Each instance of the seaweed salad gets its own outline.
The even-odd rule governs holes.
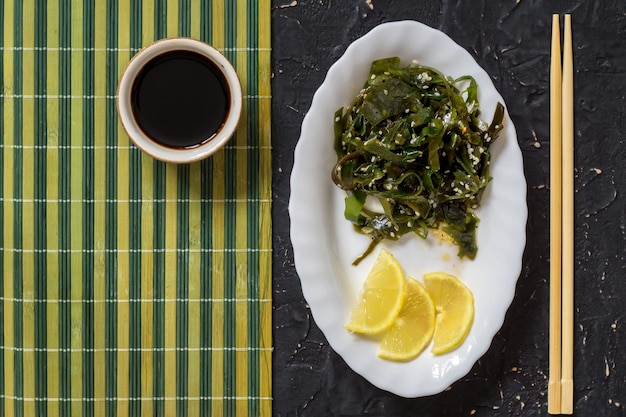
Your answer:
[[[479,220],[474,211],[479,206],[482,194],[489,181],[490,147],[502,129],[504,106],[498,102],[491,124],[481,121],[476,81],[469,75],[453,79],[432,68],[414,62],[402,67],[398,56],[374,61],[371,65],[369,77],[353,103],[335,113],[335,147],[337,162],[332,171],[332,179],[337,186],[346,191],[344,216],[354,225],[356,230],[371,237],[371,243],[355,261],[355,266],[370,253],[378,243],[386,239],[396,240],[410,231],[425,239],[431,229],[439,229],[449,236],[459,248],[458,256],[474,259],[477,253],[476,232]],[[369,196],[379,201],[379,208],[373,209],[366,202]]]

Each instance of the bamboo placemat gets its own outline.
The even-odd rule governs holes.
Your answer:
[[[270,0],[0,0],[0,67],[2,84],[0,106],[0,240],[2,252],[0,258],[0,416],[186,416],[207,415],[220,416],[271,415],[271,270],[270,39]],[[118,121],[115,100],[118,79],[133,53],[158,38],[186,35],[206,41],[221,50],[236,66],[244,91],[244,112],[237,134],[222,151],[207,160],[189,165],[167,165],[144,155],[130,143]]]

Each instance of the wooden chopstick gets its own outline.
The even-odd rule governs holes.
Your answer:
[[[561,178],[562,174],[561,123],[562,78],[560,24],[559,15],[553,14],[550,79],[550,204],[550,309],[549,332],[549,370],[548,393],[548,413],[553,414],[561,414],[561,409],[561,277],[562,189]]]
[[[573,365],[574,285],[574,133],[573,110],[573,58],[571,24],[571,15],[567,14],[564,21],[563,66],[562,95],[562,177],[563,191],[562,209],[563,213],[562,242],[562,346],[561,355],[562,359],[561,370],[561,414],[573,414]]]
[[[573,107],[573,58],[571,24],[571,15],[567,14],[564,21],[563,66],[561,68],[560,20],[558,15],[553,15],[550,80],[550,130],[551,140],[550,153],[551,185],[550,202],[550,335],[548,397],[548,413],[553,414],[573,414],[573,343],[574,249],[574,140]]]

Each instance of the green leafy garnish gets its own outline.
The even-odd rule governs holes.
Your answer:
[[[474,259],[477,251],[475,233],[479,220],[474,211],[479,205],[482,193],[489,182],[490,146],[500,133],[504,116],[504,107],[498,102],[492,122],[488,125],[480,119],[477,82],[470,76],[453,79],[432,68],[414,63],[402,68],[398,57],[373,61],[367,82],[351,105],[335,113],[335,149],[338,161],[332,172],[332,178],[336,185],[346,191],[345,216],[357,230],[371,237],[372,242],[362,255],[354,261],[355,265],[369,254],[379,242],[385,239],[396,240],[410,231],[423,238],[427,237],[429,229],[440,229],[452,238],[459,248],[458,256]],[[377,198],[382,210],[368,209],[367,197]]]

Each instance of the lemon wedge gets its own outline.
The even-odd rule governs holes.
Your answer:
[[[359,304],[352,310],[350,318],[345,327],[352,332],[366,334],[376,334],[390,327],[399,313],[404,300],[405,280],[402,270],[396,259],[386,249],[382,249],[366,279]]]
[[[471,292],[457,277],[441,272],[432,272],[424,275],[424,283],[427,291],[434,302],[436,313],[436,324],[433,339],[432,353],[438,355],[450,352],[460,346],[469,334],[474,318],[474,300]]]
[[[422,284],[408,276],[406,283],[406,292],[403,306],[390,328],[384,334],[378,352],[380,358],[397,361],[404,361],[412,359],[419,355],[431,341],[435,330],[435,308],[434,303]]]

